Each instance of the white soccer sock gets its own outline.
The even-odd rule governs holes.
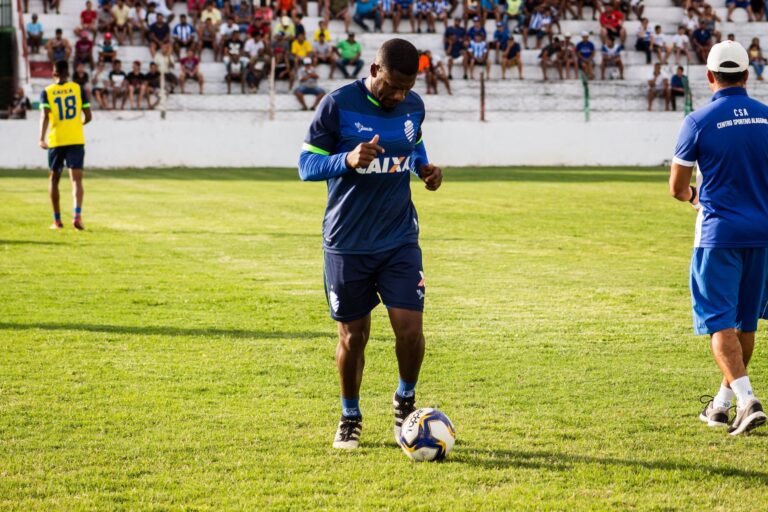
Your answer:
[[[734,391],[730,388],[725,386],[726,385],[721,384],[720,390],[714,398],[713,403],[714,407],[719,408],[729,408],[731,405],[731,401],[734,399],[735,395]]]
[[[754,396],[748,375],[734,380],[730,384],[731,388],[736,396],[739,408],[743,407],[750,400],[755,397]]]

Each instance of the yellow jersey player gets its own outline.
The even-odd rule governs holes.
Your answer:
[[[69,80],[69,70],[67,61],[56,61],[53,76],[57,81],[45,88],[41,95],[40,147],[48,150],[49,180],[49,193],[54,213],[54,222],[51,229],[62,229],[59,199],[59,180],[65,163],[69,169],[70,177],[73,186],[74,210],[73,226],[79,230],[83,230],[82,216],[83,188],[82,184],[85,140],[83,126],[92,120],[89,102],[85,92],[79,85]],[[50,133],[45,137],[50,126]]]

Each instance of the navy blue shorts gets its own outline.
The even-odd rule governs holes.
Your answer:
[[[721,330],[733,328],[746,332],[756,332],[759,317],[766,318],[768,314],[768,248],[744,248],[740,249],[718,248],[695,248],[692,255],[690,284],[692,299],[694,330],[696,334],[712,334]]]
[[[85,152],[84,145],[68,145],[66,146],[61,146],[48,149],[48,164],[50,170],[59,173],[66,167],[72,169],[83,169]]]
[[[335,321],[348,322],[365,317],[382,301],[386,307],[420,311],[424,311],[425,287],[421,251],[418,245],[414,244],[371,255],[325,253],[324,261],[325,289],[331,316]]]

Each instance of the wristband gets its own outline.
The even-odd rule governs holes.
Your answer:
[[[690,186],[691,193],[692,193],[691,197],[688,202],[692,204],[693,204],[695,200],[697,197],[697,188],[694,186]]]

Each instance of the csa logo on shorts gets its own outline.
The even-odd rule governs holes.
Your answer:
[[[424,273],[423,271],[419,271],[420,276],[421,278],[417,286],[417,296],[418,294],[420,300],[424,300],[425,296],[425,278]]]
[[[404,130],[406,137],[407,138],[409,142],[413,142],[414,139],[416,134],[415,128],[413,122],[409,119],[405,121],[404,126]]]

